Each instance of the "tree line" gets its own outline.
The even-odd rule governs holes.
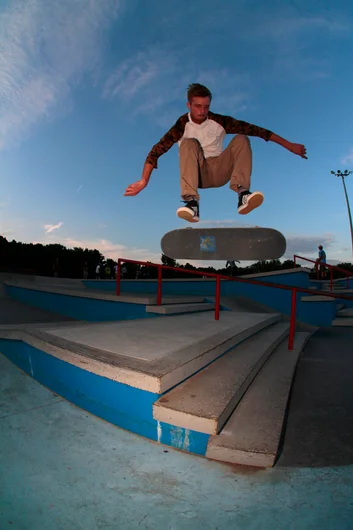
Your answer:
[[[96,278],[96,269],[99,264],[102,270],[109,266],[112,272],[117,261],[105,257],[100,251],[80,248],[81,247],[68,248],[60,244],[42,244],[24,243],[13,240],[9,241],[4,237],[0,235],[0,270],[9,272],[30,273],[42,276],[55,276],[70,278],[83,278],[85,269],[87,273],[87,278]],[[177,261],[161,254],[161,264],[171,267],[179,267],[181,271],[163,270],[163,277],[179,278],[184,277],[195,277],[191,271],[207,272],[238,276],[294,268],[294,260],[272,260],[260,261],[244,267],[239,263],[227,267],[225,262],[217,269],[213,267],[196,267],[190,264],[180,265]],[[142,266],[126,262],[125,267],[124,278],[157,279],[157,268],[150,266]],[[349,263],[343,263],[338,266],[353,273],[353,266]],[[333,278],[343,277],[345,274],[334,271]],[[309,264],[309,268],[313,268],[314,264]]]

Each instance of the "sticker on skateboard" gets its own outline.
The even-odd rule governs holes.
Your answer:
[[[200,236],[200,251],[211,252],[215,252],[216,250],[216,240],[214,236]]]
[[[282,233],[274,229],[261,227],[231,228],[193,228],[189,227],[180,229],[173,230],[165,234],[161,241],[161,248],[164,255],[174,259],[205,260],[225,260],[254,261],[278,259],[283,256],[286,250],[286,240]]]

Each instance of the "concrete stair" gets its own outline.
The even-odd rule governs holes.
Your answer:
[[[333,286],[332,291],[338,291],[345,290],[346,288],[346,286],[341,284],[337,284],[333,283],[332,288]],[[328,284],[323,286],[323,290],[327,291],[331,291],[330,284]]]
[[[215,309],[215,303],[200,302],[198,303],[188,302],[186,297],[185,297],[185,303],[172,304],[152,305],[146,306],[146,312],[151,313],[167,315],[174,315],[182,313],[190,313],[195,312],[210,311]]]
[[[174,426],[210,434],[206,455],[207,458],[231,463],[262,467],[270,467],[274,465],[279,449],[285,413],[298,359],[306,343],[314,331],[296,332],[294,350],[288,351],[289,323],[278,321],[254,334],[178,386],[162,396],[153,406],[153,417],[157,420]]]
[[[340,304],[341,306],[337,312],[337,316],[340,317],[353,317],[353,308],[346,308],[342,305],[344,304]]]
[[[162,297],[162,305],[158,306],[156,294],[125,294],[118,298],[111,294],[96,293],[83,288],[81,294],[69,286],[70,292],[82,297],[105,299],[110,301],[145,304],[147,312],[173,316],[169,318],[146,318],[128,321],[96,323],[59,323],[0,330],[0,337],[24,342],[62,361],[129,387],[161,395],[158,400],[148,406],[150,417],[164,424],[210,435],[205,457],[226,462],[260,466],[273,466],[278,452],[286,409],[295,370],[301,351],[312,332],[297,332],[295,338],[295,351],[289,352],[288,345],[289,324],[279,313],[242,297],[229,297],[221,301],[227,309],[216,322],[211,312],[216,305],[209,297],[168,295]],[[64,288],[41,285],[38,290],[62,293]]]
[[[251,337],[211,364],[199,373],[174,389],[154,403],[153,413],[156,420],[200,432],[211,434],[217,434],[221,429],[263,365],[277,346],[289,334],[289,323],[278,322]]]
[[[206,454],[207,458],[231,463],[256,467],[271,467],[275,464],[279,449],[285,415],[293,379],[300,354],[311,334],[307,332],[298,332],[295,336],[295,347],[292,351],[288,351],[286,342],[279,345],[259,372],[252,384],[218,436],[211,436],[209,440]]]
[[[337,311],[336,318],[333,320],[332,325],[338,327],[353,327],[353,308],[349,308],[343,307]]]

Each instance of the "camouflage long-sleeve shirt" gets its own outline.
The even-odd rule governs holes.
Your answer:
[[[209,112],[207,120],[201,124],[197,124],[192,121],[188,113],[182,115],[162,138],[153,146],[146,159],[154,168],[158,167],[157,161],[159,157],[168,151],[177,142],[180,144],[184,138],[196,138],[200,141],[205,157],[217,156],[222,152],[224,138],[226,134],[240,134],[248,136],[256,136],[268,141],[272,133],[271,131],[232,117]]]

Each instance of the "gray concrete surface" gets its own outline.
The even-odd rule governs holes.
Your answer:
[[[211,436],[208,444],[206,456],[212,459],[249,466],[272,467],[275,462],[279,447],[286,409],[294,374],[300,354],[311,334],[306,332],[300,332],[295,334],[295,346],[292,351],[288,351],[287,341],[281,343],[261,369],[250,387],[218,436]]]
[[[204,303],[188,303],[170,304],[154,305],[146,306],[146,312],[159,314],[170,315],[181,313],[188,313],[204,311],[210,311],[215,309],[215,304],[203,302]]]
[[[148,391],[162,393],[208,364],[229,349],[258,331],[279,320],[281,316],[274,314],[236,314],[225,311],[220,320],[216,321],[212,312],[184,315],[127,321],[103,323],[83,323],[70,326],[56,325],[51,328],[47,326],[28,326],[21,329],[0,329],[0,337],[24,341],[64,361],[110,379]],[[164,319],[161,327],[160,318]]]
[[[258,372],[276,347],[289,334],[289,324],[279,322],[270,327],[263,330],[247,340],[200,372],[162,397],[154,404],[153,409],[154,418],[162,422],[210,434],[217,434],[223,426],[241,399]]]
[[[9,280],[4,283],[10,286],[29,289],[36,291],[58,294],[63,294],[83,298],[103,300],[114,302],[122,302],[146,305],[151,304],[157,304],[157,294],[149,294],[123,293],[118,296],[114,292],[105,290],[93,289],[87,289],[81,284],[78,289],[76,283],[66,285],[60,284],[48,283],[19,281]],[[204,301],[206,297],[200,296],[162,295],[162,304],[193,303],[199,303]]]
[[[335,327],[353,327],[353,317],[344,316],[344,317],[334,319],[331,324]]]
[[[309,341],[299,362],[290,400],[282,450],[277,466],[300,467],[348,466],[353,465],[353,329],[348,328],[320,329]],[[8,299],[0,299],[0,325],[23,327],[28,323],[32,329],[40,323],[46,323],[47,328],[53,322],[57,322],[55,327],[81,325],[83,323],[66,321],[61,315],[52,314]],[[36,346],[45,350],[47,344],[34,336],[26,336]],[[51,345],[49,353],[58,354],[59,346]],[[88,352],[85,347],[81,353],[81,359]],[[4,336],[13,337],[12,331]],[[42,330],[46,327],[41,325]]]
[[[337,317],[353,317],[353,308],[342,308],[337,311]]]
[[[0,355],[0,491],[0,530],[249,530],[351,530],[353,517],[353,479],[351,466],[328,469],[248,469],[241,466],[231,466],[172,450],[132,434],[102,420],[59,398],[25,374]]]
[[[281,455],[277,465],[290,467],[294,466],[303,467],[338,466],[353,464],[353,329],[345,328],[322,328],[315,333],[306,346],[298,367],[292,390],[286,428]]]
[[[38,323],[59,322],[74,322],[74,319],[59,314],[46,311],[30,306],[9,298],[0,298],[0,325],[9,325]]]

